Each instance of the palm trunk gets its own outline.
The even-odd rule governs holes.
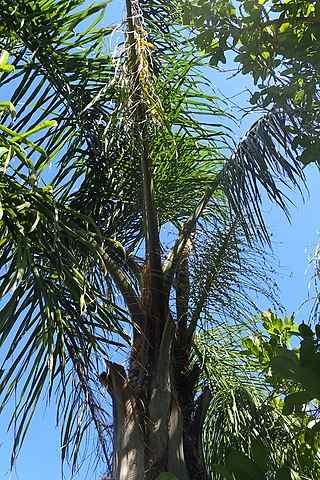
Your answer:
[[[205,392],[195,400],[195,385],[200,371],[196,368],[186,374],[179,369],[178,351],[174,324],[170,318],[166,323],[163,333],[157,362],[142,372],[136,376],[137,368],[131,368],[128,373],[119,365],[108,362],[108,373],[101,376],[102,381],[108,389],[113,401],[114,429],[114,437],[113,480],[155,480],[161,472],[170,472],[179,480],[207,480],[203,459],[201,445],[202,427],[206,409],[210,399],[209,393]],[[131,362],[136,362],[136,355],[133,355]],[[145,380],[140,383],[141,376]]]
[[[114,435],[113,480],[155,480],[161,472],[170,472],[179,480],[206,480],[201,453],[201,439],[203,416],[203,404],[195,399],[195,387],[199,377],[199,370],[196,366],[191,372],[187,367],[189,361],[193,331],[187,328],[188,288],[180,288],[180,300],[176,313],[182,317],[178,330],[169,311],[169,286],[162,267],[157,213],[153,196],[152,161],[150,150],[154,126],[152,98],[152,83],[149,73],[148,61],[144,49],[147,42],[139,0],[126,0],[128,29],[127,34],[127,72],[132,90],[128,104],[129,113],[136,143],[135,152],[140,155],[141,172],[143,181],[144,231],[146,254],[145,266],[142,275],[141,298],[136,298],[117,274],[115,280],[124,296],[134,327],[133,343],[128,372],[122,367],[113,363],[108,363],[108,373],[102,374],[101,379],[108,389],[113,401]],[[187,262],[184,258],[180,270],[181,284],[188,278]]]

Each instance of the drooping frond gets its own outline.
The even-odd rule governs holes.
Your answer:
[[[9,113],[16,112],[10,118],[2,107],[1,142],[1,255],[0,259],[1,321],[0,343],[3,351],[0,385],[2,409],[15,395],[16,401],[11,423],[15,428],[14,461],[23,441],[36,407],[47,390],[50,398],[58,395],[58,415],[62,412],[63,457],[66,457],[68,445],[73,442],[69,452],[74,463],[77,459],[81,442],[90,425],[94,423],[100,446],[104,453],[109,421],[101,410],[92,390],[99,371],[97,359],[109,355],[110,344],[117,348],[127,346],[128,337],[123,327],[127,319],[127,312],[118,307],[107,283],[102,281],[105,261],[99,246],[107,245],[108,254],[115,251],[112,241],[102,237],[93,219],[78,210],[72,209],[65,194],[83,172],[83,162],[68,186],[70,178],[69,163],[75,164],[84,157],[92,157],[92,149],[100,135],[99,126],[101,116],[108,116],[108,94],[105,89],[113,70],[110,57],[100,55],[105,36],[113,29],[97,27],[104,5],[81,9],[82,2],[59,1],[55,2],[17,1],[1,5],[2,44],[9,52],[15,68],[7,69],[0,80],[5,95],[12,91]],[[56,179],[62,178],[61,190],[56,189],[57,181],[49,182],[54,175],[44,167],[54,160],[61,162]],[[78,31],[78,25],[86,23],[86,31]],[[85,110],[90,102],[95,105]],[[104,94],[96,98],[103,88]]]
[[[105,37],[113,32],[112,28],[101,28],[100,24],[106,2],[87,8],[81,8],[82,4],[81,0],[51,2],[25,1],[17,0],[9,3],[5,2],[1,5],[0,21],[5,27],[0,41],[13,59],[15,70],[1,78],[0,87],[5,87],[13,92],[11,101],[17,110],[13,128],[18,132],[33,128],[44,120],[53,119],[57,121],[57,128],[39,137],[36,143],[46,149],[47,156],[40,156],[35,163],[42,167],[58,158],[60,165],[55,182],[61,181],[67,192],[83,173],[83,157],[93,159],[100,134],[100,123],[108,114],[108,102],[111,97],[107,88],[114,70],[110,56],[104,52]],[[7,41],[9,31],[12,39],[9,45]],[[6,118],[6,123],[10,126],[12,122]],[[78,167],[73,171],[74,164]]]
[[[273,259],[257,246],[254,247],[248,243],[242,231],[241,226],[237,218],[232,219],[225,214],[221,216],[217,215],[201,225],[202,228],[193,242],[194,248],[190,258],[190,279],[191,283],[189,312],[190,324],[194,328],[201,326],[206,329],[210,322],[220,324],[236,322],[245,323],[257,312],[257,304],[265,299],[274,304],[277,304],[277,289],[272,276],[272,269]]]
[[[17,182],[9,175],[3,175],[1,181],[2,216],[0,233],[2,240],[0,289],[2,301],[0,312],[1,325],[0,343],[3,353],[0,382],[1,410],[14,395],[18,399],[12,419],[16,426],[15,445],[13,461],[23,441],[35,408],[47,388],[50,398],[58,382],[61,396],[68,396],[67,378],[70,364],[78,375],[82,374],[82,395],[90,408],[92,403],[85,388],[86,373],[94,357],[108,356],[110,345],[118,347],[127,345],[128,337],[123,328],[127,320],[126,314],[111,301],[106,302],[107,290],[102,290],[90,273],[91,264],[98,265],[104,261],[92,244],[92,232],[80,226],[84,223],[84,217],[77,217],[53,200],[52,194],[45,189],[23,185]],[[78,411],[73,409],[71,414],[76,415]]]
[[[294,187],[299,188],[304,179],[302,167],[292,146],[292,141],[286,115],[278,111],[272,111],[261,118],[252,126],[237,146],[231,157],[225,164],[225,169],[221,182],[230,207],[237,217],[241,220],[242,227],[248,239],[252,236],[260,240],[270,242],[269,236],[261,210],[263,197],[265,195],[282,209],[289,218],[287,190]]]

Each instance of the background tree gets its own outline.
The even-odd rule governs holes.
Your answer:
[[[14,121],[4,116],[1,127],[7,141],[23,142],[25,162],[14,149],[6,158],[8,165],[2,175],[3,215],[1,221],[1,347],[5,352],[1,373],[2,408],[14,394],[18,399],[12,418],[16,433],[13,460],[23,441],[35,409],[45,389],[57,402],[57,415],[62,427],[62,459],[70,458],[75,466],[82,441],[93,424],[105,467],[117,479],[153,479],[163,472],[170,472],[180,479],[200,479],[232,473],[239,479],[244,473],[233,469],[241,453],[251,454],[254,441],[269,442],[269,416],[260,407],[264,400],[253,400],[248,390],[236,388],[236,380],[226,389],[225,402],[218,402],[223,386],[221,368],[210,380],[208,347],[197,347],[198,332],[220,325],[222,348],[227,352],[222,333],[234,322],[249,326],[254,308],[249,296],[263,276],[266,296],[270,294],[258,244],[271,243],[261,212],[262,190],[286,212],[286,198],[278,183],[298,185],[303,176],[290,144],[282,113],[271,112],[257,121],[235,149],[223,124],[224,114],[201,71],[201,56],[187,40],[185,30],[179,23],[179,4],[127,0],[125,30],[121,52],[106,56],[104,42],[112,27],[97,27],[103,5],[85,8],[80,0],[22,1],[1,4],[2,47],[10,53],[15,70],[7,72],[0,82],[13,90],[11,101],[17,113]],[[225,413],[232,397],[244,423],[266,426],[255,435],[242,438],[234,434],[231,452]],[[275,475],[284,462],[296,469],[300,468],[294,455],[278,456],[279,441],[259,472],[266,478]],[[54,126],[42,136],[39,127],[46,121],[56,121]],[[112,398],[113,418],[109,416],[106,389]],[[44,168],[51,162],[56,162],[52,179]],[[36,133],[33,144],[26,140],[25,131]],[[237,355],[230,355],[235,369],[242,364]],[[245,463],[248,472],[255,476],[257,466]],[[8,185],[13,185],[19,196],[14,200]],[[286,424],[280,419],[279,435]],[[215,405],[222,407],[218,417]],[[206,468],[205,457],[212,459]],[[208,441],[204,449],[204,432]]]
[[[258,109],[275,107],[283,111],[287,118],[288,129],[293,136],[293,146],[298,149],[300,160],[305,164],[319,161],[319,56],[317,46],[319,39],[320,26],[319,3],[315,0],[295,0],[287,2],[280,0],[265,1],[261,0],[244,0],[236,3],[228,0],[216,1],[200,0],[192,1],[186,0],[184,4],[184,22],[194,28],[196,45],[207,52],[213,65],[225,64],[228,58],[234,60],[234,70],[251,75],[256,88],[251,97],[251,101]]]
[[[316,334],[307,324],[303,323],[298,326],[294,322],[293,316],[280,318],[270,310],[261,315],[263,328],[257,335],[243,339],[243,354],[248,356],[255,361],[270,386],[270,394],[272,399],[289,419],[292,433],[296,430],[295,435],[301,445],[296,451],[300,465],[304,465],[305,473],[311,477],[317,477],[319,473],[319,379],[318,371],[319,361],[319,324],[315,328]],[[300,339],[300,344],[296,347],[292,346],[294,337]]]

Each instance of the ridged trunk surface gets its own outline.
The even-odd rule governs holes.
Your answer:
[[[152,140],[159,126],[152,113],[156,109],[157,99],[152,97],[153,82],[147,53],[148,35],[144,28],[144,21],[139,0],[126,0],[127,16],[127,59],[124,67],[132,89],[128,100],[127,115],[135,140],[134,155],[140,156],[143,200],[145,255],[144,267],[141,273],[141,289],[138,295],[115,271],[115,277],[131,316],[133,328],[133,342],[128,372],[122,366],[112,363],[107,363],[108,371],[101,376],[101,380],[108,389],[113,401],[114,435],[113,480],[154,480],[163,472],[170,472],[179,480],[206,480],[201,451],[201,435],[204,413],[208,399],[207,394],[195,397],[196,386],[199,379],[199,367],[189,367],[192,338],[196,324],[187,325],[189,286],[187,241],[192,230],[184,230],[179,246],[170,257],[165,267],[162,263],[158,213],[155,205],[152,172]],[[176,312],[170,312],[169,300],[173,277],[176,277]]]
[[[140,357],[134,350],[128,374],[120,365],[108,363],[108,372],[101,377],[112,397],[114,418],[114,439],[113,480],[155,480],[161,472],[169,472],[175,475],[178,480],[207,480],[202,456],[201,445],[201,436],[203,420],[210,396],[206,393],[196,399],[194,389],[199,373],[197,366],[184,372],[179,365],[179,341],[172,320],[166,322],[156,360],[147,362],[144,367],[137,365]],[[153,352],[148,348],[148,353]]]

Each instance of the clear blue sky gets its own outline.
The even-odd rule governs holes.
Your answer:
[[[320,176],[315,167],[309,167],[306,171],[310,196],[306,196],[304,203],[296,191],[292,196],[297,208],[291,208],[292,224],[288,223],[283,214],[269,204],[264,207],[267,222],[273,235],[273,246],[278,264],[278,273],[275,279],[280,288],[280,300],[289,313],[295,311],[299,320],[305,319],[310,305],[301,310],[301,306],[308,296],[308,283],[313,273],[309,266],[309,258],[312,253],[319,238],[320,220],[319,216],[320,192],[319,186]],[[25,480],[57,480],[61,478],[61,473],[59,453],[59,432],[55,427],[55,413],[54,409],[43,404],[37,414],[27,437],[23,451],[20,456],[13,473],[9,467],[12,436],[5,433],[8,417],[5,415],[0,418],[0,480],[18,479]],[[248,77],[237,77],[225,82],[225,75],[213,74],[212,79],[226,96],[232,96],[243,91],[251,85]],[[76,478],[81,480],[98,478],[103,472],[97,470],[96,474],[83,468]],[[111,7],[107,20],[116,21],[120,15],[119,2],[115,1]],[[246,94],[234,99],[241,105],[245,104]],[[236,134],[240,136],[246,125],[242,126]]]

